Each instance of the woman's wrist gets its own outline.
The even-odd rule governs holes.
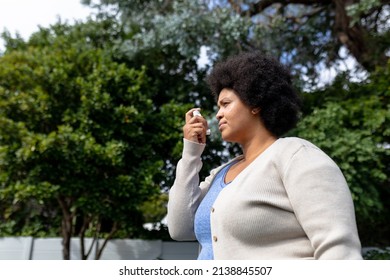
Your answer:
[[[183,138],[183,157],[186,156],[193,156],[200,157],[203,152],[205,148],[206,144],[204,144],[192,141],[185,138]]]

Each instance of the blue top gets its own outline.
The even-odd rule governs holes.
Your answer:
[[[201,246],[201,250],[198,256],[198,260],[210,260],[214,259],[212,244],[211,230],[210,221],[210,214],[212,206],[220,192],[223,188],[230,183],[225,183],[225,178],[226,174],[232,163],[230,163],[217,173],[216,177],[215,177],[209,190],[204,198],[201,202],[195,214],[194,227],[196,237]]]

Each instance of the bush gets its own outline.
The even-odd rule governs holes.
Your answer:
[[[384,249],[376,248],[378,249],[374,249],[370,250],[363,255],[363,258],[366,260],[390,260],[390,248],[382,248]]]

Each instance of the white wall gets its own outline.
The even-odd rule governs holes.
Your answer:
[[[194,242],[167,242],[159,240],[118,239],[114,239],[109,241],[103,252],[101,259],[104,260],[153,260],[157,259],[176,260],[189,260],[196,259],[198,252],[198,243]],[[43,238],[21,237],[7,237],[5,238],[0,238],[0,260],[62,260],[62,249],[61,238]],[[71,240],[71,259],[77,260],[81,259],[80,250],[80,241],[78,237]],[[86,248],[92,241],[91,239],[86,239]],[[90,259],[94,259],[94,250],[91,254]]]

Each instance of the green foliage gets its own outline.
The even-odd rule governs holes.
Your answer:
[[[372,249],[374,250],[370,250],[363,256],[365,260],[390,260],[390,249]]]
[[[379,0],[363,0],[356,3],[349,5],[347,8],[348,15],[353,19],[350,24],[353,25],[357,23],[360,19],[362,15],[368,11],[381,6],[381,1]]]
[[[168,201],[168,196],[165,192],[161,194],[157,195],[151,197],[141,205],[141,211],[144,215],[145,219],[145,222],[152,223],[157,223],[159,222],[165,217],[166,213],[166,205]]]
[[[169,153],[173,136],[178,141],[176,119],[170,117],[180,111],[173,103],[157,108],[152,100],[153,92],[148,84],[147,69],[141,65],[131,68],[125,63],[118,60],[112,46],[122,30],[109,18],[104,20],[71,26],[59,23],[48,29],[43,29],[32,36],[29,42],[13,44],[13,40],[5,35],[7,50],[0,60],[0,123],[2,127],[0,134],[0,190],[2,234],[27,234],[36,236],[45,231],[60,233],[61,220],[49,218],[60,216],[73,224],[69,234],[87,233],[108,233],[112,225],[116,224],[129,235],[135,233],[134,228],[142,228],[143,220],[139,212],[142,204],[152,196],[160,192],[160,180],[165,177],[163,156]],[[46,221],[38,219],[38,215],[48,216]],[[164,119],[170,121],[165,126]]]

